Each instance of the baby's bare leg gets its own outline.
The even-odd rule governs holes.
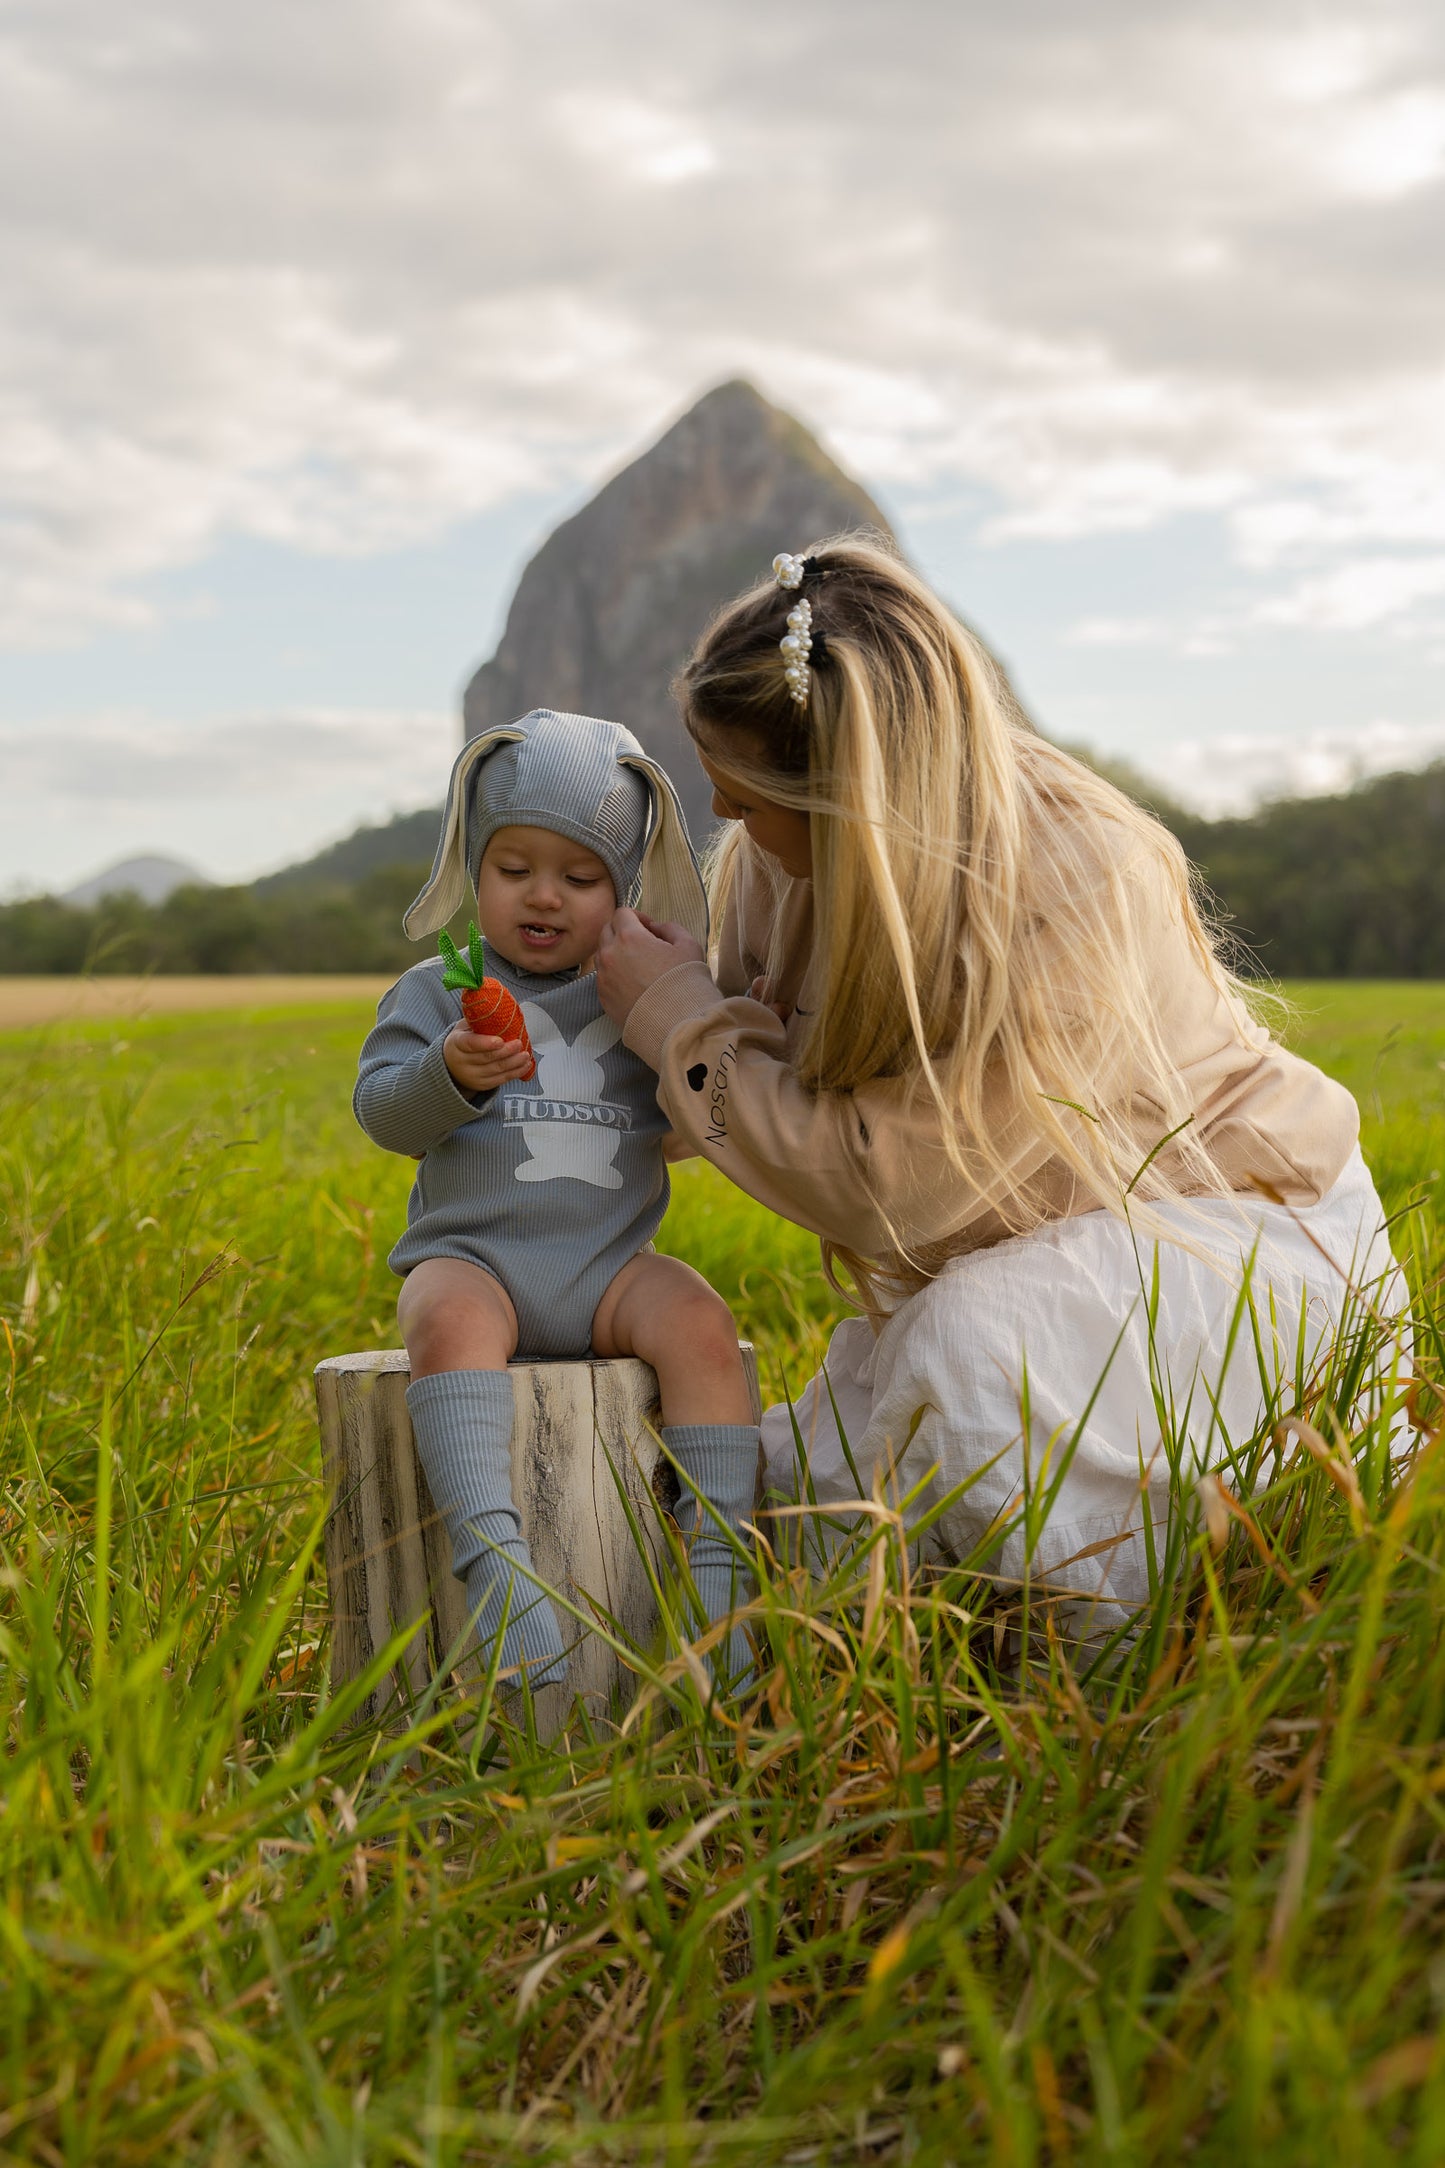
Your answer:
[[[460,1259],[436,1258],[420,1263],[404,1281],[397,1312],[410,1359],[412,1379],[406,1396],[418,1452],[433,1498],[452,1542],[454,1574],[464,1583],[480,1641],[488,1654],[502,1635],[499,1673],[508,1684],[524,1672],[534,1687],[566,1681],[564,1645],[552,1607],[530,1577],[532,1563],[511,1492],[512,1385],[505,1368],[518,1340],[514,1308],[504,1289],[489,1273]]]
[[[751,1519],[755,1493],[758,1439],[732,1315],[715,1291],[692,1269],[674,1258],[646,1254],[633,1258],[609,1285],[593,1319],[593,1347],[599,1355],[634,1355],[650,1363],[657,1372],[664,1420],[663,1440],[687,1480],[677,1514],[679,1530],[689,1542],[689,1563],[698,1603],[713,1625],[746,1598],[746,1552],[717,1525],[720,1518],[735,1539],[743,1522]],[[738,1689],[752,1682],[753,1656],[744,1628],[736,1626],[709,1660]]]
[[[398,1322],[408,1351],[413,1379],[449,1371],[492,1370],[504,1368],[516,1349],[518,1330],[514,1308],[504,1288],[488,1271],[457,1258],[441,1257],[422,1261],[404,1280],[398,1301]]]
[[[754,1421],[739,1348],[735,1320],[720,1296],[694,1269],[674,1257],[645,1253],[634,1257],[620,1270],[603,1294],[593,1321],[593,1348],[599,1356],[634,1356],[650,1364],[657,1374],[664,1423],[671,1425],[748,1425]]]

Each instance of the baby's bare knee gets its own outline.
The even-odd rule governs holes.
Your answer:
[[[657,1374],[664,1424],[747,1424],[754,1420],[751,1392],[738,1343],[736,1321],[718,1293],[698,1274],[676,1258],[647,1258],[632,1277],[619,1304],[616,1333],[617,1351],[633,1354],[650,1364]]]
[[[515,1345],[516,1331],[511,1306],[500,1285],[476,1268],[448,1271],[430,1270],[423,1264],[408,1277],[398,1298],[398,1320],[414,1377],[447,1370],[500,1367],[509,1359]]]
[[[655,1262],[663,1269],[646,1291],[643,1332],[651,1347],[637,1350],[656,1365],[658,1352],[678,1362],[703,1364],[709,1367],[736,1368],[740,1362],[736,1323],[726,1303],[713,1287],[690,1267],[675,1259],[662,1257]]]

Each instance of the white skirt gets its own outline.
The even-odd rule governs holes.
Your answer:
[[[923,1538],[924,1555],[949,1564],[987,1554],[990,1575],[1055,1588],[1077,1632],[1109,1630],[1143,1602],[1178,1478],[1225,1467],[1266,1422],[1288,1413],[1342,1323],[1374,1313],[1403,1320],[1408,1300],[1372,1180],[1359,1152],[1321,1203],[1298,1211],[1247,1198],[1193,1201],[1166,1211],[1180,1239],[1147,1240],[1103,1210],[1061,1221],[956,1260],[890,1317],[877,1337],[861,1317],[836,1327],[823,1368],[795,1403],[766,1411],[762,1440],[772,1501],[811,1497],[830,1510],[820,1540],[836,1541],[859,1494],[906,1502],[909,1521],[938,1512]],[[1366,1388],[1378,1398],[1409,1365],[1404,1324]],[[1165,1434],[1183,1446],[1184,1467],[1172,1472]],[[1053,1491],[1046,1514],[1021,1508]]]

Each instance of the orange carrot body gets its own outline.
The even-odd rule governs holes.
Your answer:
[[[486,973],[485,943],[474,921],[469,927],[466,950],[460,950],[445,931],[439,936],[439,951],[446,967],[442,985],[459,993],[465,1022],[470,1030],[478,1034],[520,1043],[530,1061],[523,1080],[536,1076],[535,1059],[520,1004],[500,981]]]
[[[497,979],[487,977],[478,988],[461,990],[461,1006],[468,1028],[479,1035],[496,1036],[508,1041],[519,1041],[528,1055],[532,1056],[532,1048],[520,1007],[511,993]],[[535,1075],[535,1058],[524,1076]]]

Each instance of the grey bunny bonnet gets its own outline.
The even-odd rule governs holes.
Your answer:
[[[453,767],[431,876],[403,917],[407,936],[418,940],[446,925],[474,892],[476,875],[487,841],[503,826],[538,826],[563,834],[597,853],[609,870],[619,904],[631,904],[656,919],[676,921],[705,944],[707,936],[706,892],[674,787],[630,731],[610,721],[538,708],[514,723],[483,733],[464,747]]]

